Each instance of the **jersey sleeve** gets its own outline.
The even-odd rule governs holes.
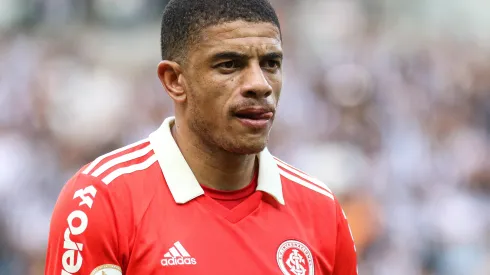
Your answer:
[[[45,272],[46,275],[62,275],[79,274],[83,275],[116,274],[122,274],[119,251],[119,237],[117,221],[115,214],[115,206],[108,191],[108,187],[97,179],[80,173],[69,180],[61,192],[54,209],[50,225]]]
[[[336,203],[337,229],[336,252],[334,268],[333,275],[354,275],[358,274],[357,265],[357,259],[355,246],[351,231],[345,214],[337,200],[336,199]]]

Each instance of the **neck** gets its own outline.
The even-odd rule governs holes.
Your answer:
[[[193,172],[198,182],[203,185],[218,190],[229,191],[238,190],[248,185],[253,178],[256,166],[256,155],[243,155],[231,153],[216,147],[213,148],[200,140],[198,136],[192,133],[190,129],[181,126],[176,123],[171,128],[172,134],[187,163]]]

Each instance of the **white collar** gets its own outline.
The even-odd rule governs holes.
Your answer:
[[[204,192],[184,158],[171,133],[170,127],[175,121],[175,117],[168,117],[158,129],[149,136],[150,142],[156,156],[168,186],[176,203],[180,204],[184,204],[204,194]],[[258,154],[259,162],[259,173],[257,190],[263,191],[271,195],[281,204],[285,205],[282,189],[282,185],[278,167],[273,157],[266,147],[262,152]]]

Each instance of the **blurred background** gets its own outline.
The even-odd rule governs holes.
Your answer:
[[[441,0],[274,0],[274,4],[281,19],[286,57],[284,66],[285,80],[278,117],[271,137],[270,148],[277,156],[326,182],[341,199],[351,225],[357,246],[360,274],[372,275],[483,275],[490,274],[490,31],[490,2],[485,0],[447,1]],[[159,126],[165,117],[172,114],[172,104],[156,78],[156,66],[159,61],[159,17],[167,1],[155,0],[0,0],[0,274],[43,274],[44,263],[50,215],[63,184],[82,166],[101,154],[143,138]]]

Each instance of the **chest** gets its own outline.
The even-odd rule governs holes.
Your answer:
[[[328,245],[328,240],[322,240],[316,234],[312,225],[303,221],[294,213],[285,208],[274,207],[262,201],[258,201],[256,205],[241,205],[233,211],[225,210],[213,205],[203,197],[183,206],[179,205],[170,205],[166,207],[150,206],[138,227],[131,248],[129,260],[125,274],[133,275],[162,274],[191,274],[195,275],[202,274],[272,274],[301,275],[330,274],[334,245]]]

